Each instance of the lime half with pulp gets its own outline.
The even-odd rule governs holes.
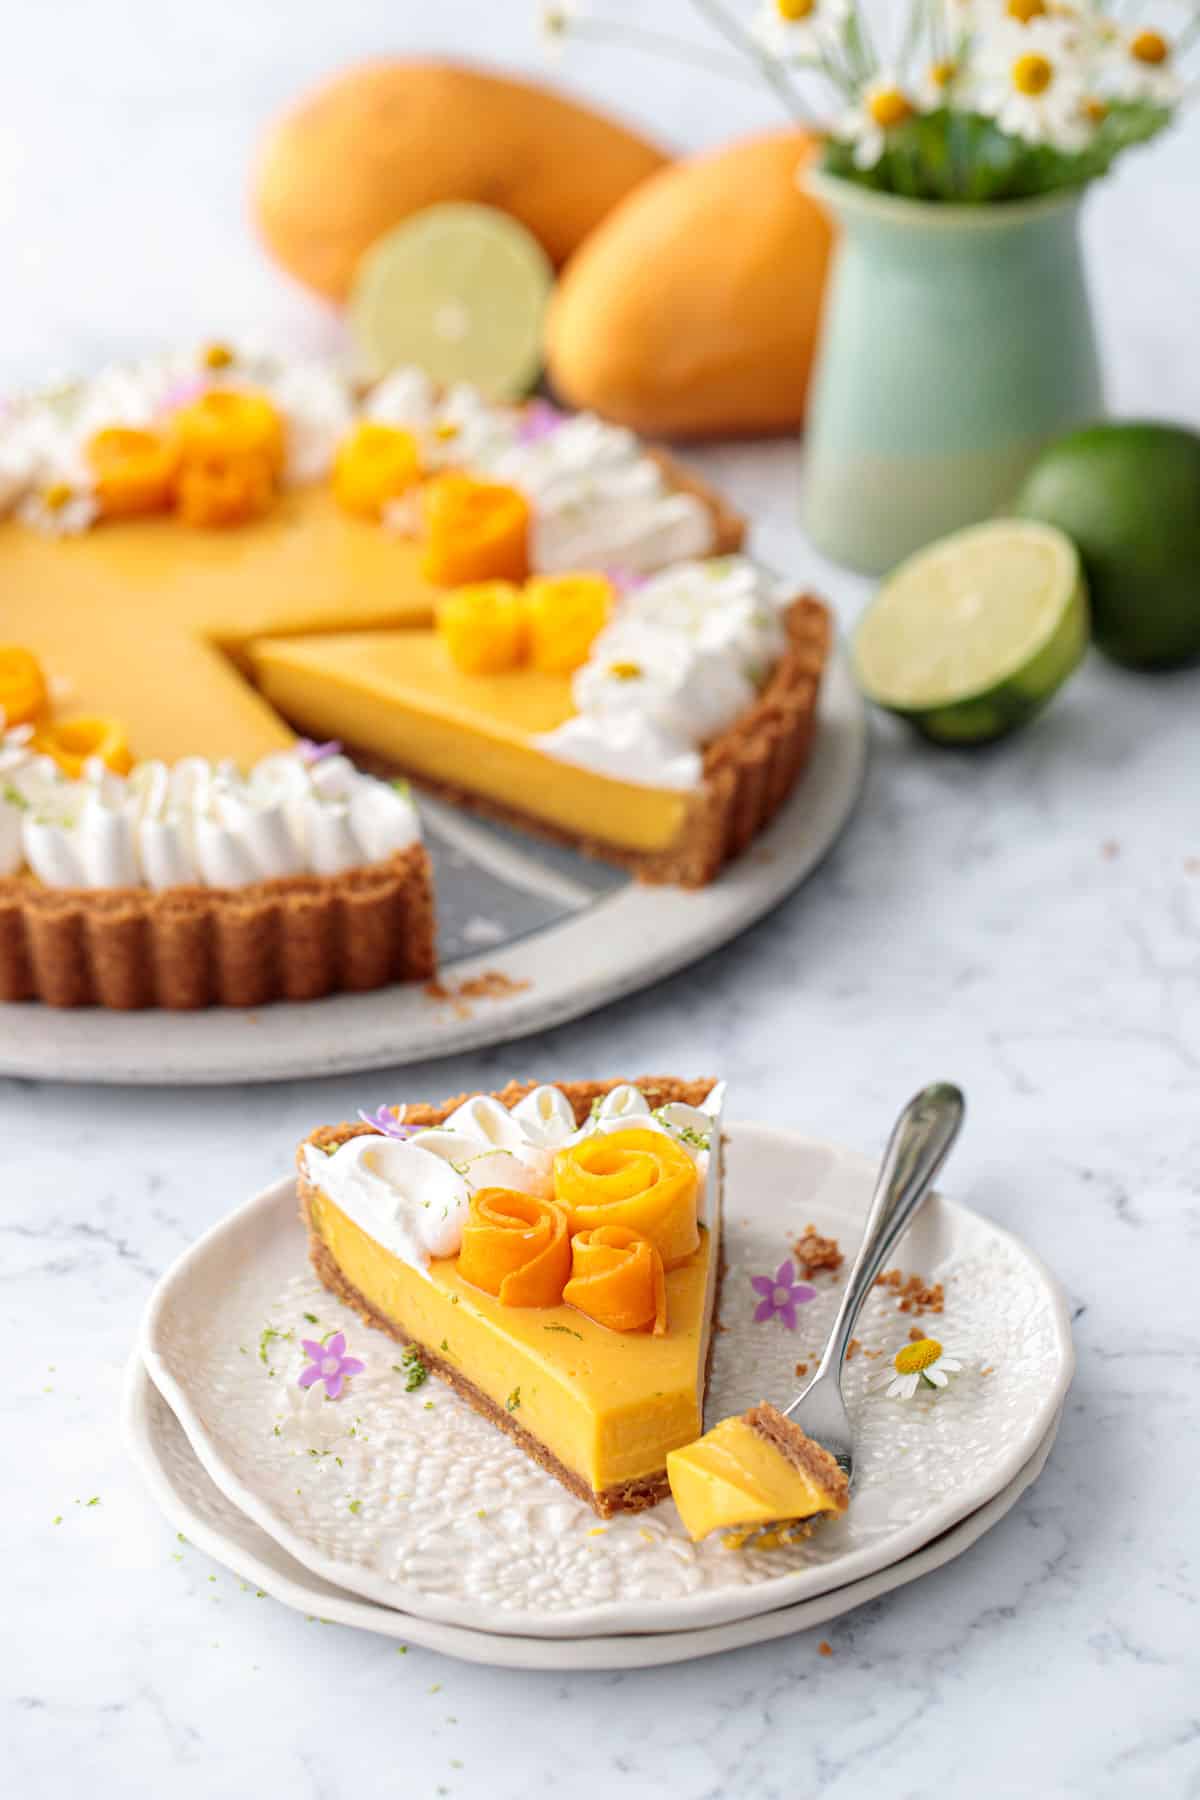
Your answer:
[[[861,687],[874,702],[907,719],[931,739],[952,744],[985,743],[1017,728],[1044,707],[1082,659],[1088,641],[1088,609],[1080,559],[1071,541],[1054,527],[1017,520],[997,520],[952,534],[910,557],[888,577],[857,627],[852,652]]]
[[[417,213],[376,242],[358,265],[349,301],[349,321],[356,346],[370,376],[376,378],[399,366],[418,365],[439,383],[469,382],[494,402],[519,399],[534,386],[541,368],[543,315],[553,281],[553,270],[537,239],[507,214],[482,205],[446,203]]]

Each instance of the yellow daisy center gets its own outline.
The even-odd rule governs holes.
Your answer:
[[[777,13],[785,21],[791,23],[800,22],[810,17],[816,9],[819,0],[776,0]]]
[[[1082,108],[1085,116],[1092,124],[1101,124],[1108,114],[1108,106],[1102,99],[1093,96],[1085,99]]]
[[[943,1353],[943,1348],[940,1342],[931,1338],[924,1338],[902,1347],[895,1355],[894,1366],[897,1372],[902,1375],[921,1373],[939,1360]]]
[[[1028,23],[1036,17],[1045,16],[1048,10],[1044,0],[1006,0],[1006,13],[1012,18],[1022,23]]]
[[[73,499],[73,490],[70,484],[64,481],[60,481],[52,484],[45,489],[43,496],[43,502],[48,511],[58,513]]]
[[[873,122],[881,128],[887,130],[902,124],[912,116],[913,108],[904,93],[897,88],[880,88],[867,99],[867,110]]]
[[[1019,56],[1012,66],[1012,81],[1015,89],[1026,96],[1035,97],[1044,93],[1051,85],[1054,79],[1054,69],[1048,58],[1040,54],[1032,52]]]
[[[610,664],[608,673],[615,679],[622,681],[634,680],[640,678],[643,672],[641,665],[634,661],[619,661]]]
[[[957,63],[952,60],[940,60],[931,64],[928,73],[928,79],[933,86],[943,90],[949,87],[957,74]]]
[[[443,420],[436,424],[434,430],[434,438],[440,441],[451,441],[459,435],[460,428],[458,424],[452,421]]]
[[[233,351],[228,345],[221,342],[212,342],[204,348],[201,359],[202,365],[209,370],[217,371],[230,367],[235,360]]]
[[[1134,59],[1149,65],[1158,66],[1169,61],[1170,51],[1168,43],[1160,33],[1151,29],[1145,29],[1137,33],[1130,43],[1130,53]]]

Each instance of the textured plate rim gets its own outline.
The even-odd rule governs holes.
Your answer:
[[[504,947],[453,962],[454,978],[467,980],[499,968],[520,990],[487,1000],[465,1017],[411,985],[254,1009],[215,1008],[198,1013],[61,1010],[34,1003],[0,1003],[0,1077],[151,1085],[202,1085],[310,1078],[413,1063],[507,1043],[578,1018],[687,967],[748,929],[815,871],[852,817],[865,779],[868,748],[866,709],[839,641],[830,659],[818,707],[818,730],[809,769],[768,830],[710,886],[691,891],[630,883],[583,911]]]
[[[438,1623],[368,1601],[342,1590],[323,1595],[266,1563],[209,1524],[180,1496],[158,1455],[148,1407],[152,1395],[167,1404],[154,1385],[138,1351],[129,1358],[122,1395],[122,1429],[125,1446],[158,1509],[197,1549],[292,1610],[406,1642],[474,1664],[538,1671],[599,1671],[664,1666],[778,1639],[812,1629],[942,1567],[964,1553],[1011,1511],[1044,1469],[1061,1425],[1061,1408],[1029,1460],[1000,1492],[927,1545],[871,1575],[806,1600],[746,1619],[680,1631],[540,1640]]]
[[[479,1610],[458,1600],[408,1591],[365,1570],[341,1564],[317,1550],[277,1517],[272,1508],[228,1465],[197,1410],[157,1349],[158,1327],[176,1292],[187,1284],[191,1274],[227,1237],[265,1226],[276,1211],[292,1225],[302,1243],[294,1178],[289,1177],[263,1190],[215,1224],[171,1265],[152,1292],[143,1316],[138,1342],[149,1375],[178,1419],[203,1468],[226,1498],[294,1557],[329,1584],[415,1616],[479,1630]],[[971,1209],[938,1195],[935,1201],[954,1219],[970,1221],[1008,1244],[1029,1266],[1049,1300],[1057,1353],[1055,1378],[1038,1396],[1022,1435],[984,1474],[895,1535],[853,1551],[838,1562],[821,1565],[824,1572],[843,1570],[840,1586],[868,1575],[922,1547],[985,1503],[1018,1472],[1062,1404],[1074,1372],[1074,1353],[1067,1301],[1060,1285],[1041,1260],[1012,1233]],[[631,1603],[611,1600],[551,1618],[515,1608],[506,1619],[510,1635],[550,1638],[689,1629],[687,1610],[700,1610],[698,1598],[687,1595],[660,1608],[673,1617],[666,1624],[630,1624]],[[782,1590],[806,1580],[805,1572],[792,1571],[751,1586],[704,1594],[707,1625],[770,1611],[790,1602]],[[747,1135],[792,1145],[801,1153],[825,1152],[858,1176],[868,1194],[876,1164],[859,1153],[785,1129],[735,1121],[725,1127],[729,1136]],[[226,1259],[226,1266],[239,1266],[235,1253]]]

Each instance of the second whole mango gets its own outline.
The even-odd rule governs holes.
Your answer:
[[[645,434],[685,438],[750,435],[795,430],[803,421],[831,242],[831,227],[818,204],[800,185],[803,168],[816,151],[816,139],[802,130],[762,134],[671,165],[640,184],[588,238],[563,270],[547,322],[547,361],[552,381],[561,398]]]

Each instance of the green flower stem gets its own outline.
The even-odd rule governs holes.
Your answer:
[[[562,35],[592,42],[642,50],[695,66],[720,75],[758,86],[758,78],[738,57],[643,27],[605,19],[582,18],[565,20],[560,29]]]
[[[764,80],[776,93],[792,116],[803,123],[811,122],[811,112],[777,60],[759,46],[749,31],[716,0],[691,0],[692,7],[718,32],[757,67]]]

